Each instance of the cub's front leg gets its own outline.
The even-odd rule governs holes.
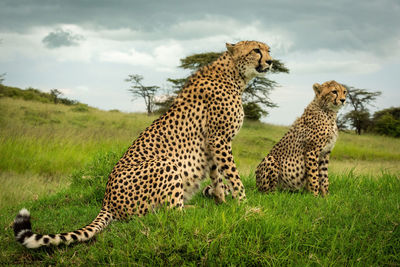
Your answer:
[[[328,172],[328,168],[329,162],[330,152],[327,153],[321,156],[319,162],[319,183],[320,189],[322,196],[325,196],[329,194],[329,187]]]
[[[305,154],[306,176],[307,174],[307,187],[309,191],[313,193],[314,196],[318,196],[319,191],[318,166],[319,161],[318,157],[319,153],[316,152],[318,151],[312,150],[308,150]]]

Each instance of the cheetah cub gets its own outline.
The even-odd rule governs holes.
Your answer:
[[[321,85],[316,82],[313,86],[315,97],[311,103],[305,109],[301,117],[296,120],[290,129],[278,143],[274,145],[268,156],[263,159],[256,169],[256,183],[259,190],[266,192],[273,191],[277,187],[294,191],[305,188],[312,192],[314,196],[318,196],[320,190],[323,197],[328,194],[329,181],[328,180],[328,166],[330,153],[334,146],[338,135],[338,131],[336,121],[338,111],[345,103],[347,91],[345,87],[335,81],[327,81]]]

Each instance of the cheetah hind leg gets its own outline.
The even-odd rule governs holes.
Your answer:
[[[164,160],[156,161],[147,163],[144,167],[146,169],[153,169],[153,173],[150,179],[159,179],[159,181],[152,184],[154,187],[155,183],[158,186],[153,188],[154,191],[158,191],[158,189],[161,189],[159,194],[155,195],[158,197],[157,203],[153,203],[157,206],[164,206],[169,209],[175,209],[182,210],[184,207],[184,200],[183,181],[181,176],[176,167],[173,163]],[[163,174],[161,175],[161,170],[163,170]]]
[[[277,185],[279,174],[279,169],[276,162],[275,161],[274,157],[270,156],[267,156],[258,166],[256,170],[256,184],[259,191],[264,192],[270,192],[275,191]]]

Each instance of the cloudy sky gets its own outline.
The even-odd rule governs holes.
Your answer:
[[[333,79],[350,86],[383,92],[374,109],[380,109],[392,106],[399,106],[400,100],[399,82],[400,68],[400,1],[396,0],[331,1],[259,0],[240,1],[236,0],[225,1],[207,0],[198,1],[104,0],[67,1],[53,0],[0,0],[0,73],[7,73],[4,84],[23,88],[32,87],[48,91],[53,88],[59,89],[68,97],[102,109],[119,109],[125,111],[146,111],[141,101],[132,101],[127,89],[129,85],[124,80],[130,74],[140,74],[144,76],[144,84],[168,87],[167,78],[181,78],[189,72],[178,69],[179,59],[194,53],[225,50],[225,42],[236,42],[242,40],[260,40],[271,46],[271,56],[284,62],[290,70],[290,74],[277,74],[268,76],[280,84],[271,95],[271,99],[279,105],[263,121],[285,125],[291,124],[313,97],[312,84]]]

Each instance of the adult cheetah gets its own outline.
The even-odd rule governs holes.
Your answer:
[[[272,67],[272,60],[269,54],[269,48],[266,44],[255,41],[242,41],[235,44],[226,44],[227,50],[216,61],[193,74],[168,111],[155,121],[135,140],[110,173],[101,210],[92,223],[73,232],[41,235],[32,233],[29,212],[25,209],[21,210],[14,220],[14,231],[16,240],[28,248],[37,248],[43,246],[65,244],[77,241],[87,241],[102,230],[113,220],[126,218],[132,215],[143,215],[159,206],[164,205],[181,209],[184,205],[199,188],[199,181],[209,174],[212,181],[212,193],[218,201],[225,202],[224,185],[221,175],[228,180],[232,196],[240,200],[245,198],[245,192],[232,156],[231,141],[241,127],[244,116],[241,95],[248,82],[253,78],[266,72]]]
[[[337,112],[345,103],[347,91],[345,87],[334,81],[328,81],[321,85],[317,83],[313,85],[315,96],[314,100],[308,105],[301,117],[296,120],[290,129],[284,136],[272,149],[269,153],[258,166],[256,170],[256,183],[259,190],[264,192],[273,191],[277,186],[285,189],[294,190],[298,190],[305,187],[317,197],[320,191],[324,197],[328,192],[329,183],[328,178],[328,170],[329,156],[338,136],[338,131],[336,123]]]

